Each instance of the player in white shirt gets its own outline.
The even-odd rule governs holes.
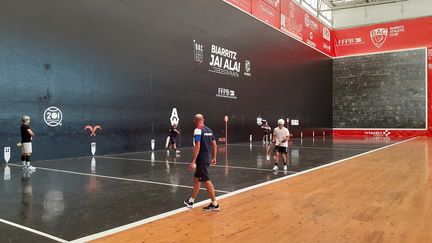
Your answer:
[[[284,171],[287,171],[287,160],[288,146],[288,142],[290,135],[289,130],[285,127],[284,126],[285,122],[283,119],[279,119],[278,121],[278,125],[279,126],[274,129],[272,141],[275,145],[275,165],[273,168],[274,172],[278,170],[278,166],[279,156],[281,153],[284,164]]]

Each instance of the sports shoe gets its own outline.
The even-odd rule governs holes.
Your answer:
[[[34,167],[30,165],[27,165],[22,168],[27,171],[32,172],[36,171],[36,167]]]
[[[273,168],[273,171],[277,171],[278,170],[278,166],[276,164]]]
[[[220,208],[219,204],[215,206],[211,203],[210,204],[202,209],[205,211],[219,211]]]
[[[181,152],[178,150],[176,150],[176,153],[179,154]]]
[[[283,169],[285,170],[283,171],[287,171],[287,165],[284,165]]]
[[[193,204],[195,203],[188,201],[190,200],[184,200],[184,204],[189,208],[193,208]]]

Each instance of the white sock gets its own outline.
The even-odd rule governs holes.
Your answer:
[[[22,161],[22,165],[25,166],[26,166],[26,161]]]
[[[215,206],[219,205],[218,204],[217,201],[212,201],[212,205]]]
[[[194,203],[194,199],[192,197],[191,199],[190,197],[189,202]]]
[[[27,162],[27,166],[30,166],[30,162]]]

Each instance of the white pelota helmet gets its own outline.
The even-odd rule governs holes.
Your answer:
[[[284,119],[279,119],[278,121],[278,125],[284,125],[285,123]]]

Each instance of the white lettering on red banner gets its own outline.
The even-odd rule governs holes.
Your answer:
[[[412,19],[378,24],[338,30],[334,30],[335,48],[336,56],[343,56],[370,53],[380,51],[387,51],[425,47],[432,46],[432,17],[424,17],[422,18]]]

